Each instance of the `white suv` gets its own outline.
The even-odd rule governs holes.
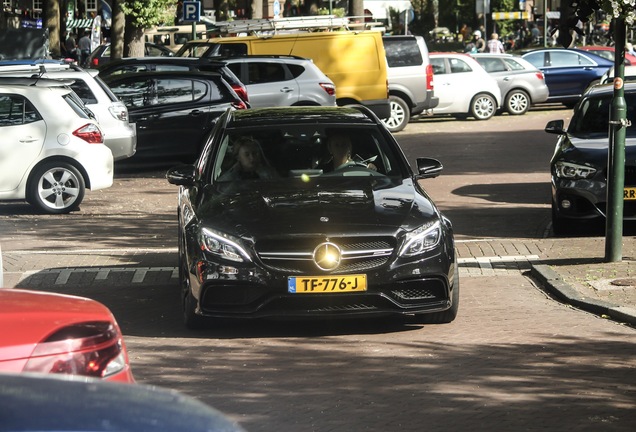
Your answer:
[[[391,116],[383,121],[391,132],[397,132],[404,129],[412,117],[431,110],[437,106],[439,102],[434,93],[433,70],[430,63],[428,50],[423,37],[410,35],[383,36],[383,42],[385,49],[387,61],[387,78],[389,86]]]
[[[85,70],[76,65],[68,64],[45,63],[41,64],[0,66],[0,76],[28,77],[36,75],[46,78],[70,80],[75,81],[69,85],[83,101],[86,106],[94,113],[104,134],[105,144],[111,149],[115,161],[134,156],[136,149],[137,137],[135,124],[129,123],[128,109],[97,75],[98,70]]]
[[[245,56],[220,58],[245,85],[249,96],[249,100],[251,108],[262,107],[291,106],[336,106],[336,88],[333,82],[309,59],[293,56],[273,55],[269,56],[247,55]]]
[[[109,148],[104,145],[103,135],[97,122],[74,91],[57,80],[40,79],[36,80],[24,79],[22,84],[18,84],[16,78],[0,79],[0,168],[0,200],[26,200],[43,212],[55,214],[68,213],[78,208],[84,197],[85,189],[97,190],[109,187],[113,184],[113,157]]]

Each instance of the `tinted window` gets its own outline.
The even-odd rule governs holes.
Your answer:
[[[585,99],[580,105],[571,122],[568,132],[575,136],[582,137],[606,137],[609,133],[609,120],[612,98],[612,94],[600,97],[593,97]],[[636,136],[636,94],[625,93],[627,108],[626,119],[633,124],[626,128],[626,135],[631,137]]]
[[[247,45],[244,43],[224,43],[220,44],[216,44],[219,46],[218,51],[218,55],[225,57],[238,56],[243,55],[247,55],[248,53]]]
[[[204,97],[206,93],[206,86],[203,82],[189,79],[156,79],[157,96],[153,103],[158,104],[172,104],[196,101]],[[212,100],[222,99],[218,90],[215,85],[214,88],[217,93],[212,95]]]
[[[288,64],[287,67],[288,69],[291,73],[294,79],[298,77],[305,71],[305,67],[300,65],[292,64]]]
[[[286,80],[286,75],[284,65],[276,63],[260,62],[250,62],[248,65],[248,84],[259,84],[282,81]]]
[[[97,99],[92,91],[89,87],[86,82],[80,79],[76,79],[70,87],[74,90],[76,94],[80,97],[85,104],[97,104]]]
[[[129,80],[111,85],[111,89],[120,100],[128,107],[141,107],[152,104],[153,94],[152,88],[153,82],[149,78],[144,80]]]
[[[387,60],[389,67],[395,67],[418,66],[423,64],[423,59],[416,40],[394,40],[390,38],[383,38]]]
[[[41,117],[30,102],[21,96],[15,95],[0,95],[0,127],[7,126],[13,126],[31,123],[42,119]]]

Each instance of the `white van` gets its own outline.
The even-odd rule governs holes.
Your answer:
[[[156,27],[149,29],[144,32],[145,41],[166,46],[175,53],[184,44],[188,41],[196,39],[207,39],[207,27],[203,24],[199,24],[195,26],[195,36],[193,39],[193,30],[192,25],[183,25]]]

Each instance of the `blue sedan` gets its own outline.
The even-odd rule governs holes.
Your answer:
[[[543,72],[549,91],[549,97],[547,102],[560,102],[568,106],[574,106],[586,89],[591,85],[598,83],[603,75],[614,63],[610,60],[582,50],[559,48],[536,49],[521,56]]]

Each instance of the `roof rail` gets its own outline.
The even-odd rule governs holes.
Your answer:
[[[378,22],[364,22],[364,18],[360,22],[356,22],[354,17],[338,17],[334,15],[317,15],[315,16],[305,16],[270,19],[237,20],[229,21],[216,21],[214,29],[210,32],[218,32],[222,34],[251,33],[267,32],[275,34],[282,31],[321,31],[342,29],[351,30],[355,28],[357,30],[363,30],[378,26],[384,25]]]

